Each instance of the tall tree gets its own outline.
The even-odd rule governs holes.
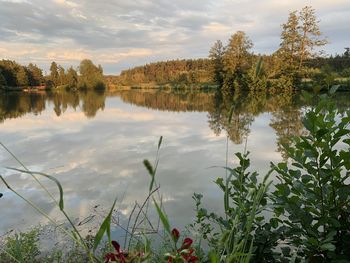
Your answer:
[[[66,83],[66,77],[65,70],[62,66],[58,66],[58,84],[61,85],[65,85]]]
[[[43,74],[41,69],[35,65],[31,63],[27,66],[27,70],[29,74],[29,81],[31,86],[38,86],[42,84],[43,84],[44,80]]]
[[[101,66],[99,67],[95,65],[94,65],[92,61],[88,59],[83,59],[85,60],[82,60],[79,67],[80,75],[80,86],[87,88],[100,88],[105,87],[104,82],[103,71]]]
[[[281,35],[281,39],[282,41],[280,45],[280,52],[284,61],[288,64],[289,67],[293,67],[294,64],[294,67],[297,61],[298,53],[301,37],[301,36],[299,32],[299,18],[297,14],[297,11],[294,11],[289,14],[288,21],[284,24],[282,26],[283,29]]]
[[[327,40],[320,38],[322,34],[319,28],[319,22],[316,17],[315,12],[313,8],[309,6],[305,6],[299,13],[300,27],[300,35],[301,35],[299,51],[299,69],[301,69],[304,61],[308,59],[313,57],[314,53],[313,53],[315,48],[327,44]]]
[[[59,80],[58,66],[57,66],[56,62],[52,62],[50,68],[50,79],[55,87],[57,87]]]
[[[76,70],[73,69],[73,67],[70,67],[67,72],[66,77],[67,85],[70,87],[76,87],[78,83],[78,75],[76,71]]]
[[[209,52],[209,57],[211,60],[211,65],[213,76],[215,82],[221,85],[223,82],[223,58],[225,49],[221,41],[217,40],[211,48]]]
[[[229,77],[229,78],[236,74],[240,75],[246,70],[250,68],[251,60],[251,55],[250,50],[253,46],[252,41],[246,35],[243,31],[238,31],[232,35],[226,48],[223,58],[223,63],[225,75]]]

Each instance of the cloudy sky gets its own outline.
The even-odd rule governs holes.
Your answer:
[[[350,46],[349,32],[350,28],[350,0],[184,0],[47,0],[0,0],[0,58],[12,59],[24,64],[34,62],[46,70],[51,61],[55,60],[64,66],[77,66],[82,58],[89,58],[102,65],[106,74],[117,74],[123,69],[142,64],[166,59],[206,57],[213,42],[218,39],[226,41],[232,33],[238,30],[246,31],[254,43],[254,52],[270,52],[276,49],[279,43],[280,25],[286,21],[289,12],[307,5],[313,6],[316,10],[322,32],[331,42],[325,49],[328,54],[342,53],[344,47]]]

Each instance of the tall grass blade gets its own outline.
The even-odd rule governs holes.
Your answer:
[[[224,196],[224,203],[225,213],[229,214],[230,206],[229,202],[230,192],[229,187],[229,183],[233,175],[233,173],[230,173],[230,174],[227,179],[226,182]]]
[[[106,233],[108,238],[109,244],[111,243],[111,238],[110,227],[111,223],[112,215],[117,199],[117,197],[114,201],[109,213],[101,225],[100,228],[95,237],[94,242],[93,250],[95,251],[100,243],[105,233]]]
[[[58,180],[54,177],[41,172],[37,172],[24,170],[15,168],[8,167],[6,168],[12,170],[17,171],[23,173],[39,175],[43,176],[51,180],[56,183],[57,187],[58,187],[60,196],[59,201],[59,207],[62,212],[64,208],[63,191],[63,190],[62,186]]]
[[[40,186],[48,195],[55,203],[57,203],[56,199],[53,196],[43,184],[31,173],[29,173],[33,178]],[[1,141],[0,144],[16,161],[23,167],[23,168],[29,172],[29,169],[17,158],[15,154],[10,151]]]
[[[169,221],[166,214],[163,212],[159,206],[154,198],[153,199],[154,203],[156,207],[157,212],[163,225],[165,231],[171,236],[171,233]]]

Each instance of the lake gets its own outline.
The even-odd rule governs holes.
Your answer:
[[[228,165],[238,164],[233,153],[246,149],[250,152],[252,167],[258,171],[262,177],[268,171],[270,162],[278,162],[286,158],[280,144],[288,142],[290,136],[303,134],[302,115],[309,106],[298,94],[283,94],[271,95],[263,93],[237,94],[231,100],[225,99],[211,91],[181,90],[136,90],[110,91],[69,92],[63,91],[28,93],[20,92],[0,93],[0,142],[10,149],[30,170],[43,172],[52,175],[60,181],[64,189],[64,198],[67,211],[78,222],[92,214],[104,214],[117,196],[118,219],[123,224],[130,213],[135,201],[142,202],[147,195],[150,178],[143,164],[143,159],[149,159],[152,163],[156,157],[159,136],[164,136],[159,156],[160,160],[156,178],[161,187],[164,206],[173,226],[182,227],[190,223],[195,214],[195,207],[191,197],[194,192],[204,194],[203,203],[210,210],[218,211],[223,204],[221,192],[213,182],[218,177],[225,177],[225,170],[216,166],[226,166],[226,154],[228,154]],[[3,196],[0,200],[0,236],[12,229],[25,229],[40,224],[46,224],[47,220],[0,184],[0,192]],[[10,154],[1,147],[0,152],[0,172],[14,189],[36,203],[51,216],[58,220],[62,220],[62,215],[30,176],[9,170],[4,167],[20,167]],[[350,105],[350,93],[340,93],[335,98],[339,109],[348,109]],[[53,182],[43,179],[42,181],[54,195],[58,197],[57,187]],[[228,122],[229,113],[233,104],[232,121]]]

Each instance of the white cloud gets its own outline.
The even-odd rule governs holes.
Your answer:
[[[2,26],[0,30],[0,57],[14,59],[23,63],[34,62],[47,69],[51,60],[56,60],[65,65],[76,64],[83,58],[88,57],[108,68],[107,73],[117,73],[123,68],[165,59],[205,57],[214,40],[220,39],[226,42],[230,35],[238,30],[244,30],[253,39],[255,52],[270,52],[276,49],[279,43],[280,26],[287,18],[289,12],[307,5],[313,6],[320,21],[321,29],[333,44],[326,47],[328,53],[342,52],[344,45],[348,45],[348,39],[345,33],[350,22],[350,6],[347,0],[322,1],[318,0],[266,0],[262,1],[246,0],[200,0],[193,1],[177,0],[172,2],[159,0],[152,1],[140,0],[133,1],[111,0],[92,1],[56,0],[52,1],[36,0],[26,1],[2,1],[0,12],[0,22]]]

